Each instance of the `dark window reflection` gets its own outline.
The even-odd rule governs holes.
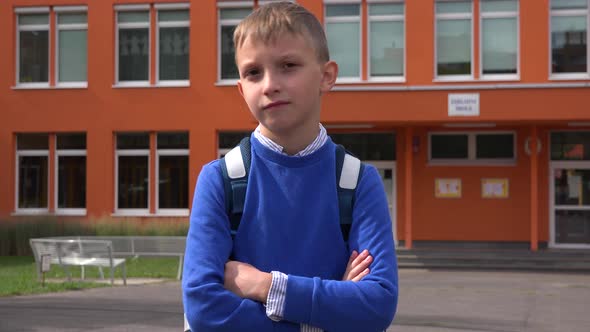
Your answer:
[[[48,158],[45,156],[24,156],[19,158],[19,177],[18,181],[19,191],[18,208],[48,208],[47,193],[48,167],[47,162]]]
[[[161,156],[159,160],[159,208],[188,208],[188,156]]]
[[[48,82],[48,54],[49,50],[48,37],[48,31],[21,31],[19,34],[20,41],[19,50],[19,82],[23,83]]]
[[[86,208],[86,156],[59,156],[58,183],[58,208]]]
[[[148,184],[149,180],[148,175],[148,156],[119,156],[118,165],[118,209],[128,209],[148,209]]]
[[[177,27],[175,28],[160,28],[159,49],[159,80],[188,80],[189,76],[189,28],[185,27]]]
[[[119,81],[148,81],[149,63],[149,31],[145,28],[140,28],[136,29],[119,29]]]

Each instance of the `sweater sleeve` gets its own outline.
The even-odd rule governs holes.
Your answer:
[[[277,328],[282,331],[299,331],[299,324],[287,322],[274,322],[266,316],[265,308],[261,303],[247,299],[243,299],[224,288],[224,269],[232,249],[232,241],[229,223],[225,208],[223,188],[223,182],[220,171],[213,162],[205,166],[200,173],[195,191],[190,219],[190,225],[187,239],[182,286],[184,309],[189,324],[193,331],[271,331]]]
[[[353,212],[353,222],[349,237],[349,251],[368,249],[374,260],[370,267],[370,273],[358,282],[329,280],[289,275],[288,280],[283,320],[310,325],[329,331],[383,331],[390,325],[396,311],[398,296],[398,284],[397,267],[391,222],[387,200],[380,177],[374,167],[367,165],[357,188]]]

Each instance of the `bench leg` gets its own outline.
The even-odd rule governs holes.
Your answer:
[[[126,286],[127,285],[126,280],[126,265],[124,261],[123,264],[121,266],[123,278],[123,284]]]
[[[180,280],[182,276],[183,264],[183,256],[180,256],[179,259],[179,263],[177,275],[177,279]]]
[[[111,286],[115,285],[114,284],[114,268],[115,267],[111,268],[110,273]]]
[[[98,266],[99,274],[101,279],[104,279],[104,274],[103,270],[101,266]]]

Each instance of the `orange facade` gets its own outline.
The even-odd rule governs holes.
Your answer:
[[[361,70],[358,81],[340,83],[325,98],[322,111],[322,123],[333,128],[333,132],[394,132],[396,141],[395,172],[395,201],[396,237],[410,247],[414,241],[476,241],[529,243],[532,249],[550,241],[550,133],[555,131],[590,130],[590,71],[574,79],[551,77],[550,0],[519,0],[518,77],[505,80],[486,80],[480,77],[480,10],[481,0],[472,0],[472,78],[452,81],[436,78],[435,0],[415,1],[405,0],[405,66],[402,81],[378,82],[370,81],[367,67],[369,47],[366,36],[361,38]],[[115,46],[116,42],[115,5],[130,4],[180,3],[176,1],[102,0],[5,0],[0,2],[0,42],[5,50],[0,58],[0,217],[22,218],[16,210],[16,138],[18,134],[86,132],[86,215],[93,218],[115,213],[115,135],[120,132],[147,132],[180,131],[189,133],[189,198],[192,194],[200,167],[217,156],[219,132],[252,130],[256,125],[234,84],[218,84],[218,3],[231,1],[190,1],[190,85],[182,87],[163,87],[155,85],[153,73],[148,87],[117,87]],[[42,88],[19,88],[16,68],[17,20],[16,7],[87,5],[87,88],[59,88],[52,85]],[[429,135],[439,132],[481,133],[498,131],[515,133],[514,163],[506,165],[435,164],[429,160]],[[449,115],[448,94],[479,95],[479,115],[457,117]],[[505,178],[509,185],[508,198],[492,199],[482,198],[482,178]],[[436,179],[461,179],[461,196],[456,198],[435,197]],[[324,20],[324,1],[301,0],[296,1]],[[49,175],[49,214],[54,213],[55,180]],[[526,140],[531,136],[540,138],[527,144],[532,151],[539,142],[541,151],[533,158],[525,150]],[[369,2],[362,0],[361,25],[366,24]],[[49,59],[56,49],[55,38],[49,37]],[[54,81],[56,66],[49,64],[49,82]],[[155,174],[150,174],[150,188],[155,189]],[[156,70],[156,61],[150,59],[151,73]],[[150,201],[155,200],[155,190],[150,190]],[[52,174],[52,159],[50,154],[48,171]],[[158,216],[150,204],[151,216]]]

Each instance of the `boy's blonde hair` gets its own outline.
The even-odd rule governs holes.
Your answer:
[[[326,37],[322,26],[315,16],[303,7],[293,3],[284,1],[271,3],[261,6],[241,21],[234,32],[233,39],[236,51],[245,41],[249,37],[265,43],[273,42],[274,39],[287,32],[296,35],[301,35],[311,41],[313,47],[320,62],[325,62],[329,61],[329,54]]]

